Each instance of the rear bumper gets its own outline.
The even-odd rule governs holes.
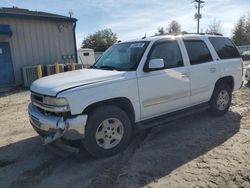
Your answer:
[[[47,144],[61,137],[72,140],[84,138],[85,128],[87,120],[87,115],[81,115],[70,117],[63,121],[63,117],[54,116],[50,115],[46,115],[40,112],[35,106],[30,103],[28,107],[29,117],[30,122],[33,127],[40,135],[44,137],[44,144]]]

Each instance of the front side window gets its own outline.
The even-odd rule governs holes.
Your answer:
[[[212,61],[213,60],[210,52],[208,48],[204,42],[205,41],[199,40],[184,40],[184,42],[189,58],[191,66],[192,65],[200,64]]]
[[[183,66],[183,61],[182,57],[181,52],[177,43],[177,41],[167,41],[163,42],[160,42],[155,44],[152,51],[149,56],[149,59],[147,60],[156,59],[163,59],[165,67],[165,69],[179,67]]]
[[[209,37],[209,40],[215,49],[220,59],[240,58],[240,55],[237,49],[230,39],[221,37]]]
[[[144,42],[131,42],[121,43],[115,44],[108,49],[104,53],[98,60],[94,65],[93,67],[99,69],[113,70],[124,71],[129,71],[136,70],[139,63],[149,43],[149,42],[142,41]]]

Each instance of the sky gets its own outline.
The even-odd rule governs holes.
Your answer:
[[[69,11],[73,12],[73,17],[78,18],[76,30],[77,46],[79,48],[83,39],[90,34],[92,34],[101,29],[109,28],[118,35],[118,39],[123,41],[142,37],[146,34],[148,36],[154,35],[159,27],[163,27],[166,28],[171,21],[175,20],[179,22],[183,31],[191,32],[196,32],[197,23],[194,19],[194,15],[196,11],[193,0],[0,0],[0,7],[10,7],[14,6],[27,9],[47,12],[69,16]],[[210,24],[212,24],[215,19],[221,23],[222,30],[222,34],[231,38],[235,24],[241,16],[246,16],[250,14],[250,0],[206,0],[201,11],[202,17],[200,26],[201,31],[205,31]]]

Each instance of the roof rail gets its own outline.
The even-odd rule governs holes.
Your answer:
[[[222,34],[214,32],[210,33],[184,33],[183,35],[193,34],[200,35],[211,35],[224,36]]]

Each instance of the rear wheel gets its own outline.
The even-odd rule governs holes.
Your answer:
[[[96,157],[104,157],[116,154],[126,147],[128,145],[131,135],[131,124],[130,120],[125,112],[119,108],[115,106],[105,106],[96,109],[89,113],[89,115],[85,131],[85,138],[83,142],[86,149],[89,153]]]
[[[221,83],[216,86],[211,99],[210,102],[210,107],[212,114],[220,116],[220,115],[224,115],[228,110],[231,104],[232,96],[232,91],[228,84],[224,83]]]

